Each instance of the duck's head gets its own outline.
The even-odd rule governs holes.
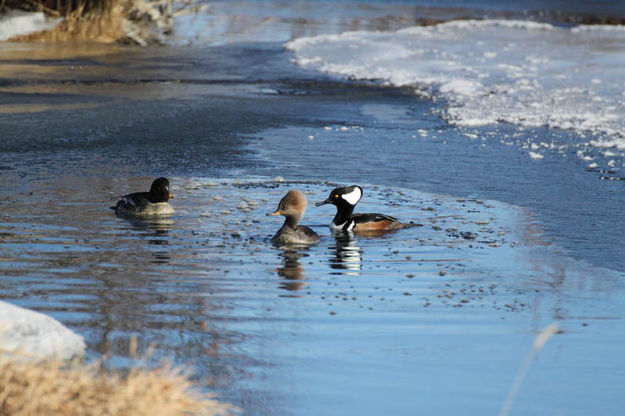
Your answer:
[[[166,202],[173,197],[170,191],[170,185],[168,179],[163,177],[160,177],[153,181],[149,192],[148,199],[153,203]]]
[[[307,200],[304,194],[298,190],[289,190],[285,196],[280,201],[277,210],[273,212],[266,215],[282,215],[293,221],[295,225],[299,222],[305,211],[307,204]]]
[[[363,195],[363,191],[361,187],[354,185],[353,186],[336,188],[337,189],[332,190],[329,196],[326,200],[319,202],[314,205],[319,206],[327,204],[332,204],[340,208],[343,206],[347,206],[352,208],[359,202]]]

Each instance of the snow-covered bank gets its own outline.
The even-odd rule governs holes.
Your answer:
[[[66,327],[56,320],[49,316],[0,301],[0,353],[18,353],[27,357],[68,359],[84,354],[85,344],[83,338]]]

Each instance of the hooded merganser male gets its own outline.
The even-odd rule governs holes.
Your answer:
[[[279,244],[312,244],[320,241],[320,237],[309,227],[298,224],[303,215],[307,205],[307,200],[303,193],[297,190],[290,190],[281,200],[276,211],[266,215],[281,215],[285,216],[285,222],[278,232],[272,238],[272,242]]]
[[[326,204],[334,204],[337,208],[337,212],[329,227],[334,231],[340,231],[347,232],[351,231],[360,232],[371,232],[392,230],[419,225],[414,223],[403,223],[394,217],[383,214],[373,213],[353,214],[353,210],[362,197],[363,191],[361,187],[355,186],[343,187],[334,189],[326,200],[316,203],[316,207]]]
[[[161,177],[153,181],[149,192],[139,192],[133,193],[123,196],[121,200],[117,202],[116,206],[112,207],[118,215],[126,216],[139,217],[164,216],[173,214],[176,211],[166,202],[173,197],[170,192],[170,188],[168,179]]]

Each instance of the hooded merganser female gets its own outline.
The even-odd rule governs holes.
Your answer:
[[[326,204],[334,204],[337,208],[337,212],[329,227],[334,231],[374,232],[381,231],[394,230],[419,225],[414,223],[403,223],[394,217],[383,214],[373,213],[353,214],[353,210],[362,197],[363,191],[361,187],[355,186],[343,187],[334,189],[326,200],[316,203],[316,207]]]
[[[136,217],[166,216],[175,213],[174,209],[166,202],[173,197],[170,192],[170,188],[168,179],[161,177],[153,181],[149,192],[139,192],[133,193],[123,196],[121,200],[117,202],[116,206],[112,207],[118,215]]]
[[[281,200],[276,211],[266,215],[281,215],[285,216],[285,222],[278,232],[273,236],[271,241],[277,244],[312,244],[320,241],[320,237],[309,227],[298,224],[302,217],[307,206],[307,202],[306,198],[302,192],[297,190],[290,190]]]

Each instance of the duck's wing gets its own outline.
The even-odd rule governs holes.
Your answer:
[[[302,225],[298,225],[296,231],[297,229],[297,232],[304,235],[308,238],[312,240],[319,240],[320,238],[318,234],[310,228],[308,226]]]
[[[116,208],[124,207],[125,208],[136,209],[140,209],[146,207],[150,203],[148,199],[148,192],[136,192],[138,193],[133,193],[126,195],[116,204]]]
[[[360,214],[354,214],[351,218],[355,223],[356,225],[360,223],[376,222],[385,221],[396,222],[400,221],[396,218],[388,215],[376,213],[362,213]]]

